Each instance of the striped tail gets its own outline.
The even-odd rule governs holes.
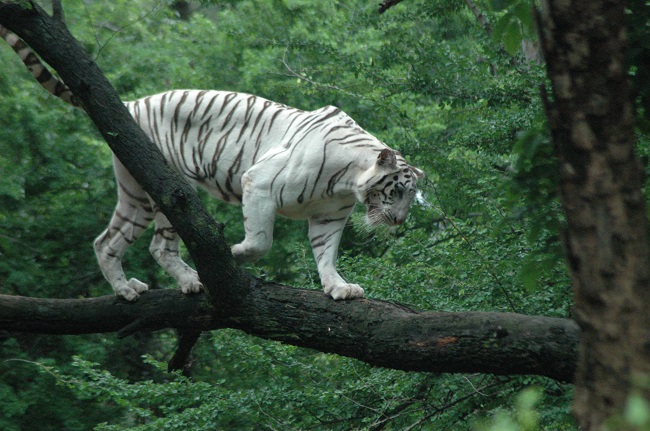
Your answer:
[[[34,77],[48,92],[75,107],[83,109],[82,103],[72,92],[64,82],[50,72],[29,46],[15,34],[0,24],[0,35],[12,48],[19,56],[22,61]]]

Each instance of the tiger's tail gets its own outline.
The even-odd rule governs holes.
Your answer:
[[[0,35],[11,47],[17,54],[36,80],[51,94],[61,99],[65,102],[75,107],[83,109],[82,103],[62,80],[53,75],[27,44],[15,34],[5,27],[0,24]]]

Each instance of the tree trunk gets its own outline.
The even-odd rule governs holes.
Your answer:
[[[584,0],[579,1],[549,0],[539,15],[540,34],[552,88],[553,102],[547,101],[547,112],[554,142],[560,161],[560,195],[567,219],[566,247],[575,297],[575,314],[582,331],[574,408],[582,430],[600,430],[605,420],[621,411],[631,392],[644,384],[650,370],[650,292],[648,284],[648,224],[643,186],[643,168],[634,152],[633,107],[629,96],[627,69],[625,64],[626,40],[624,29],[624,1]]]

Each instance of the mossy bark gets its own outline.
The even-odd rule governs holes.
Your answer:
[[[547,101],[547,114],[560,164],[560,195],[567,221],[566,248],[575,298],[575,316],[582,330],[581,353],[577,376],[574,408],[582,430],[598,430],[610,416],[621,412],[630,394],[650,371],[650,297],[646,198],[643,192],[643,167],[634,152],[633,106],[629,93],[626,63],[625,3],[620,1],[586,0],[575,1],[549,0],[539,14],[542,43],[552,90],[553,101]]]

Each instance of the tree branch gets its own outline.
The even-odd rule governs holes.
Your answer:
[[[187,373],[191,366],[191,352],[193,347],[200,337],[201,331],[191,330],[184,330],[179,332],[179,346],[176,352],[168,364],[168,371],[170,372],[180,370],[185,374]]]
[[[0,295],[0,330],[7,332],[31,332],[53,334],[71,334],[117,332],[137,321],[138,330],[153,331],[172,327],[191,333],[226,328],[238,329],[262,338],[355,358],[373,365],[409,371],[472,373],[476,372],[509,375],[531,374],[545,376],[562,381],[572,381],[576,361],[579,332],[577,325],[569,319],[529,316],[512,313],[445,313],[416,311],[403,306],[382,301],[362,299],[344,302],[335,302],[319,291],[300,289],[256,280],[255,284],[236,312],[227,316],[221,315],[212,308],[204,295],[184,295],[178,290],[158,290],[146,292],[133,304],[111,296],[88,299],[45,299]]]
[[[390,8],[400,3],[403,0],[384,0],[380,5],[378,11],[379,15],[383,13]]]
[[[489,36],[492,36],[492,29],[487,20],[484,14],[480,11],[476,5],[473,0],[465,0],[465,2],[468,7],[479,23],[484,29]]]
[[[65,22],[65,17],[63,9],[61,2],[61,0],[53,0],[52,3],[52,11],[53,11],[52,15],[54,19],[61,22]]]

